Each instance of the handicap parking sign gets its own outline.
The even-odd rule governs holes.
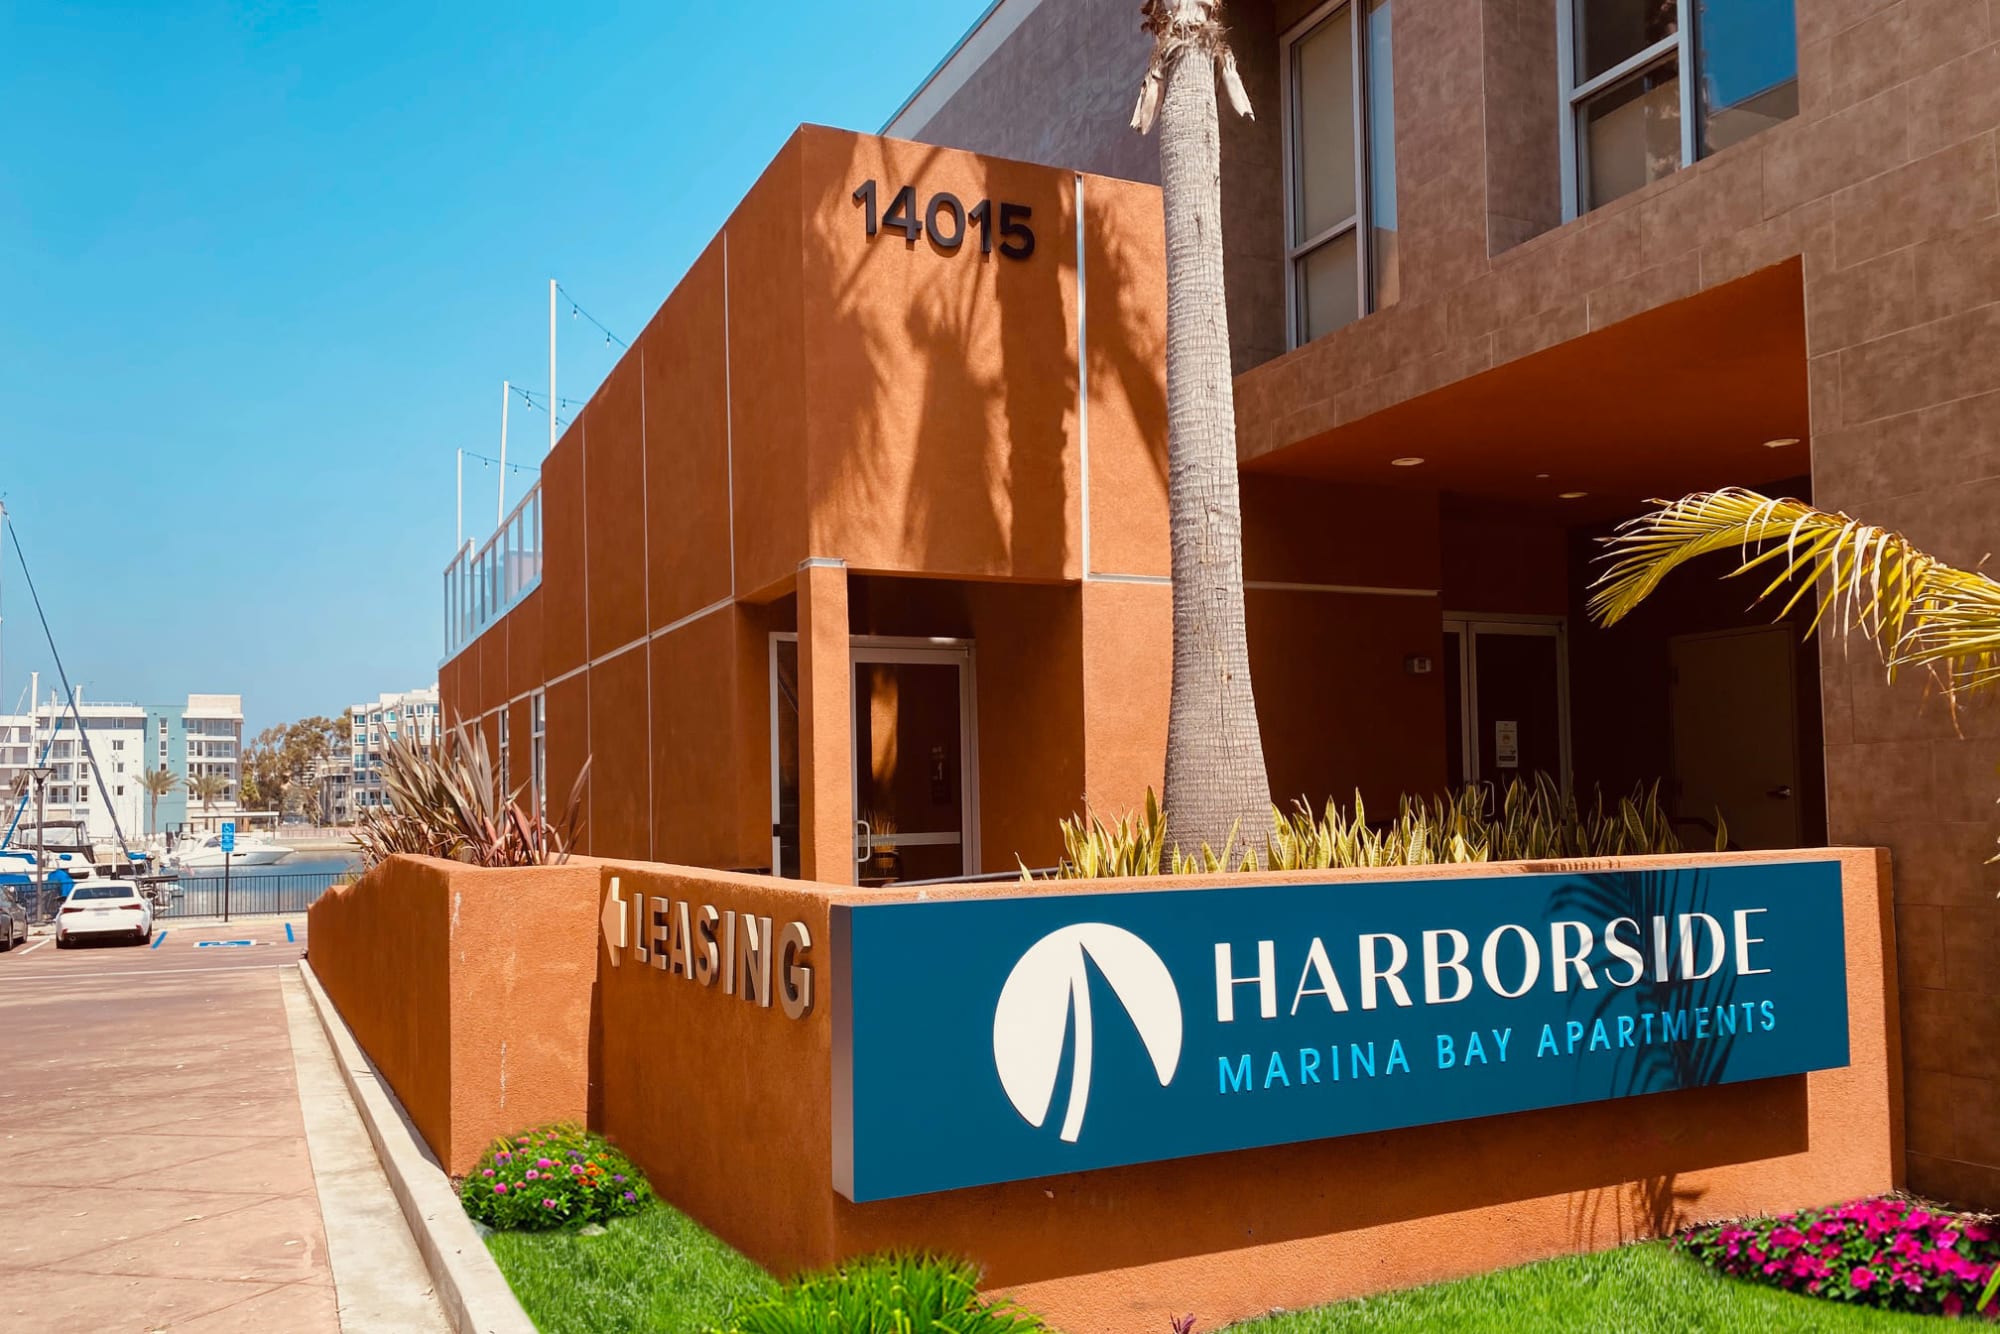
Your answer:
[[[226,854],[234,852],[236,828],[234,821],[225,821],[221,823],[220,836],[220,848]]]

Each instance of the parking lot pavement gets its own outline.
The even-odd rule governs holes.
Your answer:
[[[334,1331],[342,1328],[315,1179],[301,1099],[285,999],[286,976],[304,949],[304,919],[161,927],[154,946],[94,945],[59,951],[45,938],[0,956],[0,1322],[8,1331]]]

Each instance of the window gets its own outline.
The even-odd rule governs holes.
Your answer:
[[[1282,44],[1285,92],[1286,226],[1290,339],[1296,347],[1396,301],[1399,285],[1397,237],[1390,0],[1333,0],[1290,31]]]
[[[545,814],[547,809],[546,794],[546,729],[544,692],[538,691],[530,696],[530,720],[531,778],[535,808],[537,814]]]
[[[1569,217],[1591,210],[1798,113],[1797,50],[1792,0],[1557,0],[1565,114],[1563,121],[1565,213]]]
[[[509,719],[507,710],[503,707],[497,716],[497,729],[499,780],[500,797],[503,802],[509,801],[512,796],[510,777],[510,754]]]

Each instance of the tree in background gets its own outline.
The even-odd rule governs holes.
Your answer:
[[[351,734],[351,721],[344,714],[338,719],[315,716],[261,730],[242,755],[244,804],[249,805],[254,792],[256,804],[283,814],[294,809],[319,809],[320,781],[328,760]]]
[[[159,833],[158,807],[162,798],[172,793],[180,784],[180,779],[174,772],[163,767],[144,772],[140,780],[140,787],[147,793],[149,802],[149,833]]]
[[[1131,123],[1143,134],[1158,126],[1167,260],[1166,362],[1173,617],[1173,662],[1164,801],[1170,843],[1191,852],[1204,844],[1221,851],[1233,836],[1254,838],[1267,830],[1271,814],[1269,785],[1254,703],[1247,648],[1237,448],[1220,217],[1218,76],[1238,114],[1253,114],[1220,22],[1221,0],[1145,0],[1142,25],[1156,44]]]
[[[228,790],[228,781],[218,774],[200,774],[188,779],[188,793],[199,802],[204,813],[213,816],[216,802],[226,797]]]

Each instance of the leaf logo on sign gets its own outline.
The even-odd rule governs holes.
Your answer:
[[[1123,928],[1101,923],[1083,923],[1059,929],[1036,942],[1015,965],[1001,991],[995,1012],[993,1042],[996,1069],[1008,1098],[1021,1116],[1038,1129],[1045,1123],[1054,1096],[1067,1035],[1074,1023],[1074,1056],[1069,1100],[1059,1137],[1065,1142],[1078,1141],[1089,1094],[1093,1049],[1093,1019],[1090,1001],[1089,966],[1095,965],[1132,1022],[1145,1047],[1162,1087],[1170,1083],[1177,1067],[1183,1038],[1183,1020],[1177,989],[1164,963],[1143,940]]]

